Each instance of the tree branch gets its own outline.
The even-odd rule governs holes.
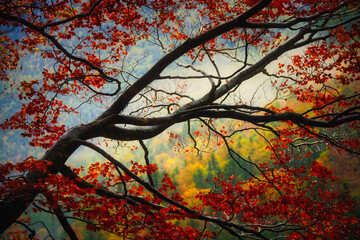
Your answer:
[[[98,119],[102,119],[107,117],[113,114],[117,114],[123,111],[131,99],[141,91],[146,86],[159,77],[161,72],[168,66],[177,59],[190,50],[205,43],[214,38],[233,29],[240,27],[250,18],[257,13],[267,6],[272,0],[262,0],[256,5],[235,19],[214,28],[196,37],[187,39],[184,43],[163,57],[147,72],[139,79],[135,82],[127,89],[121,95],[107,110],[102,113]]]
[[[213,118],[227,118],[245,121],[256,124],[263,123],[267,123],[283,121],[290,121],[296,124],[302,124],[314,127],[331,128],[346,123],[360,120],[360,112],[354,112],[358,108],[354,108],[345,112],[348,114],[353,111],[353,114],[347,117],[339,118],[337,117],[329,121],[317,120],[305,117],[301,114],[294,112],[287,112],[268,115],[255,115],[238,111],[226,110],[201,110],[204,109],[218,109],[223,108],[222,106],[209,106],[202,108],[196,108],[164,117],[146,118],[123,115],[117,115],[111,116],[99,122],[105,126],[116,124],[130,124],[138,126],[157,126],[162,127],[185,121],[192,119],[204,117]],[[134,133],[141,132],[141,128],[130,129],[123,130]],[[157,134],[159,130],[155,131],[156,127],[151,130]],[[130,140],[139,136],[128,137]],[[148,130],[144,127],[144,133]],[[225,107],[224,108],[231,108],[229,106]],[[146,138],[149,137],[145,134]]]
[[[55,213],[55,214],[59,221],[61,225],[67,234],[70,238],[72,240],[78,240],[78,238],[75,232],[71,226],[61,210],[59,208],[51,207]],[[46,196],[46,197],[50,203],[51,204],[55,203],[54,202],[51,196]]]
[[[129,176],[144,187],[155,196],[164,201],[184,211],[188,214],[192,215],[192,218],[212,222],[222,227],[226,226],[230,228],[235,228],[239,230],[247,233],[251,233],[259,238],[267,240],[268,239],[256,231],[248,229],[234,223],[221,220],[222,219],[207,216],[203,214],[193,210],[182,204],[166,196],[153,187],[148,183],[144,181],[132,172],[121,163],[114,158],[99,147],[89,142],[81,140],[76,140],[81,144],[90,148],[97,152],[116,166],[117,166],[122,170]]]
[[[143,141],[144,140],[139,140],[139,142],[144,151],[144,158],[147,165],[150,165],[149,154],[149,152],[146,146]],[[152,187],[154,187],[155,189],[155,185],[151,175],[147,170],[147,175],[150,183]]]
[[[5,20],[14,21],[23,25],[37,32],[43,36],[48,39],[63,53],[69,58],[76,61],[80,62],[88,66],[92,69],[96,70],[104,80],[111,82],[116,82],[118,86],[116,92],[115,90],[114,94],[118,93],[121,89],[121,86],[120,81],[107,75],[101,68],[94,65],[94,64],[87,60],[83,58],[79,57],[73,55],[64,48],[55,38],[55,37],[49,34],[42,28],[35,25],[34,24],[27,21],[26,20],[16,16],[12,16],[7,14],[2,11],[0,11],[0,18],[4,19]]]

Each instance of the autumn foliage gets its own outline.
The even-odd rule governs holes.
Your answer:
[[[359,33],[360,5],[358,1],[302,0],[246,0],[240,1],[184,0],[58,0],[54,1],[2,0],[0,6],[0,75],[2,94],[16,100],[15,110],[0,121],[0,126],[5,136],[9,131],[27,139],[32,150],[45,152],[40,156],[34,153],[18,163],[9,159],[0,166],[0,204],[2,237],[12,239],[39,239],[30,219],[40,213],[53,214],[70,239],[79,239],[85,231],[98,232],[109,238],[116,236],[128,239],[354,239],[360,238],[359,194],[354,189],[344,188],[345,174],[330,168],[334,166],[339,169],[342,161],[358,166],[360,138],[360,42]],[[79,150],[97,157],[86,157],[85,164],[75,164],[69,160]],[[169,159],[181,169],[165,165]],[[358,179],[351,178],[356,187]]]

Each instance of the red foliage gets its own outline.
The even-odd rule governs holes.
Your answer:
[[[105,230],[120,236],[141,239],[206,239],[214,237],[217,233],[205,224],[210,223],[241,239],[242,235],[263,238],[267,235],[278,235],[290,239],[343,239],[360,236],[360,220],[352,214],[356,204],[347,194],[332,186],[341,181],[316,158],[307,166],[291,166],[300,161],[311,159],[314,145],[323,150],[333,147],[342,153],[359,155],[359,86],[360,76],[358,3],[354,1],[285,0],[263,1],[165,0],[130,0],[126,1],[104,0],[59,0],[55,1],[15,0],[0,4],[0,25],[5,29],[15,29],[21,34],[14,36],[4,30],[0,32],[0,81],[10,83],[21,105],[17,112],[0,123],[1,130],[20,130],[22,137],[31,138],[30,145],[50,150],[51,161],[28,158],[18,164],[6,163],[0,166],[0,200],[15,201],[20,197],[26,200],[35,194],[40,194],[32,204],[33,212],[43,211],[57,213],[64,209],[66,216],[86,223],[89,231]],[[160,172],[155,164],[142,165],[132,160],[129,168],[93,145],[83,143],[90,138],[108,136],[120,141],[148,139],[154,133],[144,127],[142,135],[130,127],[117,139],[118,125],[158,126],[149,117],[164,113],[170,121],[159,124],[157,135],[171,124],[188,121],[187,133],[198,152],[197,140],[202,137],[209,147],[212,138],[215,148],[226,146],[233,161],[240,159],[239,168],[247,170],[241,164],[251,164],[257,172],[248,179],[241,181],[234,176],[226,179],[221,175],[213,179],[214,188],[197,194],[193,202],[186,201],[167,173],[156,186],[150,180]],[[261,135],[271,153],[266,163],[251,162],[233,153],[231,135],[243,131],[216,125],[223,110],[232,118],[251,123],[250,129],[271,131],[275,137],[269,138]],[[199,102],[185,95],[186,84],[177,84],[179,92],[172,93],[166,89],[157,90],[151,83],[162,78],[163,68],[182,57],[196,65],[184,66],[202,74],[209,80],[211,89]],[[260,109],[251,105],[225,105],[227,99],[244,82],[259,73],[273,77],[272,86],[277,90],[278,103]],[[119,108],[68,133],[62,116],[78,113],[69,99],[75,96],[85,102],[89,100],[106,107],[112,97],[118,100],[108,109]],[[147,40],[168,54],[163,58],[141,78],[136,77],[136,70],[129,72],[122,66],[130,64],[127,60],[132,47]],[[90,147],[110,161],[105,163],[91,163],[88,168],[66,168],[65,162],[74,150],[66,141]],[[196,68],[199,61],[210,62],[221,75],[214,60],[217,53],[229,56],[243,65],[228,78],[208,76]],[[50,67],[44,67],[41,79],[12,80],[8,72],[23,70],[18,61],[26,55],[41,57]],[[292,55],[289,63],[277,62],[278,72],[270,75],[265,68],[283,54],[304,46],[302,55],[298,51]],[[133,99],[137,95],[147,106],[135,110],[127,116],[119,115]],[[181,140],[180,135],[168,132],[169,142]],[[193,119],[202,121],[201,129],[191,129]],[[244,48],[244,61],[231,52]],[[81,127],[89,127],[89,132],[76,135]],[[27,178],[29,171],[33,175],[36,180]],[[198,19],[197,24],[191,25],[193,17]],[[149,113],[145,112],[154,108],[162,109]],[[205,115],[199,117],[193,108]],[[238,103],[238,95],[230,101]],[[13,233],[18,237],[26,231]],[[260,60],[252,56],[259,52]],[[166,80],[181,79],[181,75]],[[154,91],[150,98],[145,94]],[[247,73],[258,65],[256,71]],[[137,118],[135,111],[142,111]],[[240,18],[250,12],[251,16]],[[196,223],[189,227],[189,221]]]

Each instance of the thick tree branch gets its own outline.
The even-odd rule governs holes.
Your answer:
[[[354,114],[345,117],[340,117],[346,113],[340,113],[335,117],[329,121],[317,120],[305,117],[301,114],[293,112],[287,112],[268,115],[257,115],[231,110],[201,110],[204,109],[221,109],[223,106],[210,106],[205,108],[197,108],[181,112],[171,115],[165,117],[145,118],[122,115],[114,115],[99,122],[105,125],[122,124],[130,124],[138,126],[159,126],[170,125],[188,120],[202,117],[215,118],[226,118],[240,120],[256,124],[286,121],[290,121],[296,124],[301,124],[314,127],[331,128],[346,123],[360,120],[360,112],[355,111],[357,107],[347,110],[346,114],[352,113]],[[136,132],[141,132],[141,128],[128,129],[123,131],[129,131],[128,133],[132,132],[136,135]],[[144,133],[150,129],[156,133],[155,128],[143,128]],[[130,139],[138,137],[138,135],[129,137]],[[223,108],[230,108],[228,105]]]
[[[55,214],[61,225],[71,240],[78,240],[78,238],[75,232],[64,215],[62,211],[58,208],[52,207],[53,210]],[[46,197],[50,203],[51,204],[55,203],[54,202],[51,196],[46,196]]]
[[[247,20],[267,6],[272,0],[262,0],[256,5],[235,19],[214,28],[196,37],[186,40],[184,43],[162,58],[146,73],[126,90],[121,95],[107,110],[102,113],[99,119],[102,119],[109,116],[113,114],[117,114],[123,111],[131,99],[136,95],[149,84],[159,77],[162,71],[173,62],[187,52],[192,49],[201,45],[218,36],[231,30],[242,26]]]

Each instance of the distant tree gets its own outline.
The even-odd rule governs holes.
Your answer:
[[[313,161],[308,168],[287,166],[289,162],[298,161],[311,155],[310,147],[334,148],[342,154],[359,157],[360,115],[359,81],[360,77],[359,1],[299,0],[217,0],[69,0],[44,1],[2,0],[0,7],[1,40],[0,79],[8,92],[18,97],[21,105],[13,115],[1,122],[2,130],[15,129],[34,146],[46,150],[40,161],[31,156],[18,164],[4,163],[0,169],[0,192],[1,232],[18,223],[25,231],[12,232],[21,239],[23,234],[33,237],[32,225],[20,217],[27,209],[55,214],[70,239],[77,239],[78,234],[68,220],[84,222],[89,231],[104,230],[124,238],[141,239],[188,239],[211,238],[218,234],[212,226],[238,239],[269,239],[273,237],[295,239],[355,239],[359,237],[359,220],[351,214],[355,203],[332,189],[330,185],[338,181],[331,172],[317,161]],[[190,203],[185,201],[167,174],[155,185],[151,177],[158,168],[149,161],[148,147],[141,140],[154,138],[168,130],[168,137],[178,151],[197,155],[206,150],[211,151],[225,147],[234,167],[248,173],[249,179],[238,179],[233,174],[227,179],[220,175],[211,180],[215,189],[198,193]],[[263,141],[271,157],[255,162],[256,155],[265,156],[258,150],[251,159],[242,155],[243,144],[237,149],[233,138],[249,130],[258,136],[252,141]],[[88,169],[70,168],[66,162],[80,146],[100,155],[108,162],[91,162]],[[134,141],[140,141],[146,165],[139,164],[144,159],[133,159],[130,166],[123,164],[129,159],[116,159],[108,146],[114,144],[132,149],[136,147]],[[36,73],[40,78],[28,80],[25,68],[36,61],[42,70]],[[187,136],[179,136],[169,128],[178,123],[185,124]],[[198,225],[174,224],[189,219]],[[102,147],[89,140],[103,138]],[[69,124],[77,117],[82,122],[78,125]]]
[[[201,168],[197,168],[194,173],[193,176],[193,178],[196,188],[202,189],[200,188],[207,188],[206,179],[203,172]]]

